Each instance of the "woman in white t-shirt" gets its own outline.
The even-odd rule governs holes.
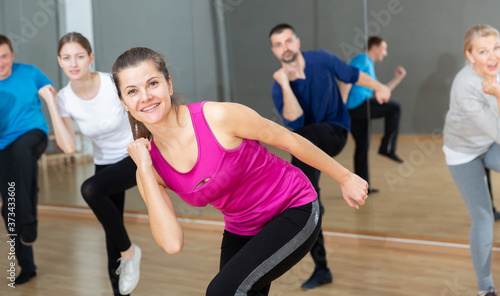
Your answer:
[[[125,191],[136,185],[136,166],[132,159],[126,155],[126,146],[134,140],[128,122],[128,116],[119,99],[111,76],[107,73],[93,72],[89,70],[94,58],[90,44],[86,38],[78,33],[73,32],[61,37],[58,48],[58,62],[70,81],[66,86],[57,93],[54,88],[48,88],[41,95],[46,100],[50,113],[58,147],[66,153],[70,154],[75,152],[76,143],[73,121],[75,121],[83,134],[92,140],[95,168],[95,174],[82,184],[81,191],[83,197],[105,229],[108,258],[108,270],[113,290],[115,295],[125,295],[130,293],[138,283],[141,252],[140,248],[130,241],[123,222]]]

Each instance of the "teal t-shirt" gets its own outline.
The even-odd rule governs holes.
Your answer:
[[[30,130],[38,129],[43,131],[48,135],[48,128],[45,117],[41,109],[42,104],[38,96],[38,90],[44,86],[52,83],[47,76],[42,73],[39,69],[32,65],[14,63],[12,66],[12,74],[7,78],[0,81],[0,150],[4,149],[13,142]]]
[[[365,87],[353,84],[351,89],[349,93],[348,99],[346,105],[347,109],[353,109],[359,107],[367,98],[371,98],[373,94],[373,90]],[[366,53],[362,53],[357,55],[350,61],[349,65],[358,69],[366,73],[371,77],[376,80],[378,79],[376,78],[374,63],[371,59]]]

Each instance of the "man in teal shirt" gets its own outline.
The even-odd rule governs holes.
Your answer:
[[[378,100],[374,97],[373,90],[357,85],[341,85],[343,98],[347,97],[346,105],[351,119],[351,132],[356,144],[354,159],[355,173],[364,179],[369,183],[368,162],[368,153],[370,136],[369,131],[369,121],[373,118],[384,118],[385,124],[384,134],[379,149],[379,154],[383,155],[397,162],[402,162],[404,161],[395,154],[398,133],[399,121],[401,112],[399,103],[392,101],[385,101]],[[359,54],[352,59],[349,65],[355,67],[369,75],[374,79],[377,80],[375,72],[375,62],[381,62],[387,54],[387,42],[382,38],[378,36],[371,36],[368,41],[367,50],[363,53]],[[392,91],[403,80],[406,75],[406,71],[403,67],[399,66],[395,70],[395,77],[385,85]],[[369,193],[379,192],[376,188],[369,187]]]
[[[37,235],[37,178],[38,168],[37,161],[46,148],[48,131],[46,120],[41,110],[41,102],[38,97],[38,91],[42,88],[53,83],[38,69],[32,65],[14,63],[14,51],[9,39],[5,35],[0,35],[0,193],[3,202],[1,212],[7,227],[7,233],[15,249],[15,253],[21,271],[13,283],[17,285],[25,283],[36,275],[32,245]]]

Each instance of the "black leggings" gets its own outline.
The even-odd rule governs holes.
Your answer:
[[[3,201],[1,210],[6,226],[11,222],[15,221],[14,227],[7,227],[8,233],[16,235],[15,253],[23,273],[29,273],[36,270],[33,253],[33,247],[21,244],[19,240],[22,233],[26,225],[36,223],[38,219],[37,212],[38,190],[38,166],[37,161],[45,150],[48,142],[47,135],[41,130],[35,129],[28,132],[21,136],[3,150],[0,150],[0,193]],[[14,197],[9,201],[9,187],[13,190]],[[9,215],[9,208],[14,209],[15,216]],[[14,199],[15,207],[10,204]],[[15,219],[8,222],[8,218]]]
[[[295,131],[298,134],[307,139],[330,156],[334,157],[340,153],[347,142],[348,132],[345,128],[328,123],[316,123],[304,127]],[[292,164],[302,170],[312,184],[316,191],[320,204],[321,214],[325,213],[321,202],[319,185],[320,171],[315,168],[308,165],[297,159],[296,157],[292,156]],[[316,267],[323,269],[328,269],[327,264],[326,249],[324,245],[324,240],[322,232],[320,231],[316,242],[311,249],[311,255]]]
[[[121,257],[120,252],[126,251],[131,246],[131,242],[126,231],[123,220],[123,216],[126,190],[136,185],[136,165],[130,157],[126,158],[114,164],[108,165],[95,165],[95,175],[86,180],[81,187],[81,192],[83,197],[98,219],[101,223],[105,231],[107,253],[108,255],[108,272],[115,295],[119,295],[118,284],[119,276],[115,274],[119,264],[117,260]]]
[[[224,231],[221,249],[220,270],[207,288],[206,296],[253,295],[268,295],[271,282],[282,275],[300,261],[309,251],[316,240],[321,226],[321,218],[318,199],[313,202],[297,208],[289,208],[267,224],[256,236],[242,236]]]
[[[379,152],[391,154],[395,152],[396,148],[401,110],[400,104],[392,100],[383,104],[379,104],[375,98],[371,98],[356,108],[349,110],[351,121],[351,132],[355,141],[354,165],[355,173],[369,183],[368,153],[369,149],[370,137],[369,124],[368,119],[384,118],[384,135],[380,143]],[[370,113],[368,116],[368,109]],[[368,107],[368,101],[370,105]]]

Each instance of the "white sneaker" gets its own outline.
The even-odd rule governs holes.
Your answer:
[[[134,246],[134,255],[131,259],[119,258],[118,260],[120,264],[116,271],[116,274],[119,275],[119,291],[122,295],[126,295],[131,293],[138,283],[140,275],[140,269],[141,249],[134,243],[131,244]]]

